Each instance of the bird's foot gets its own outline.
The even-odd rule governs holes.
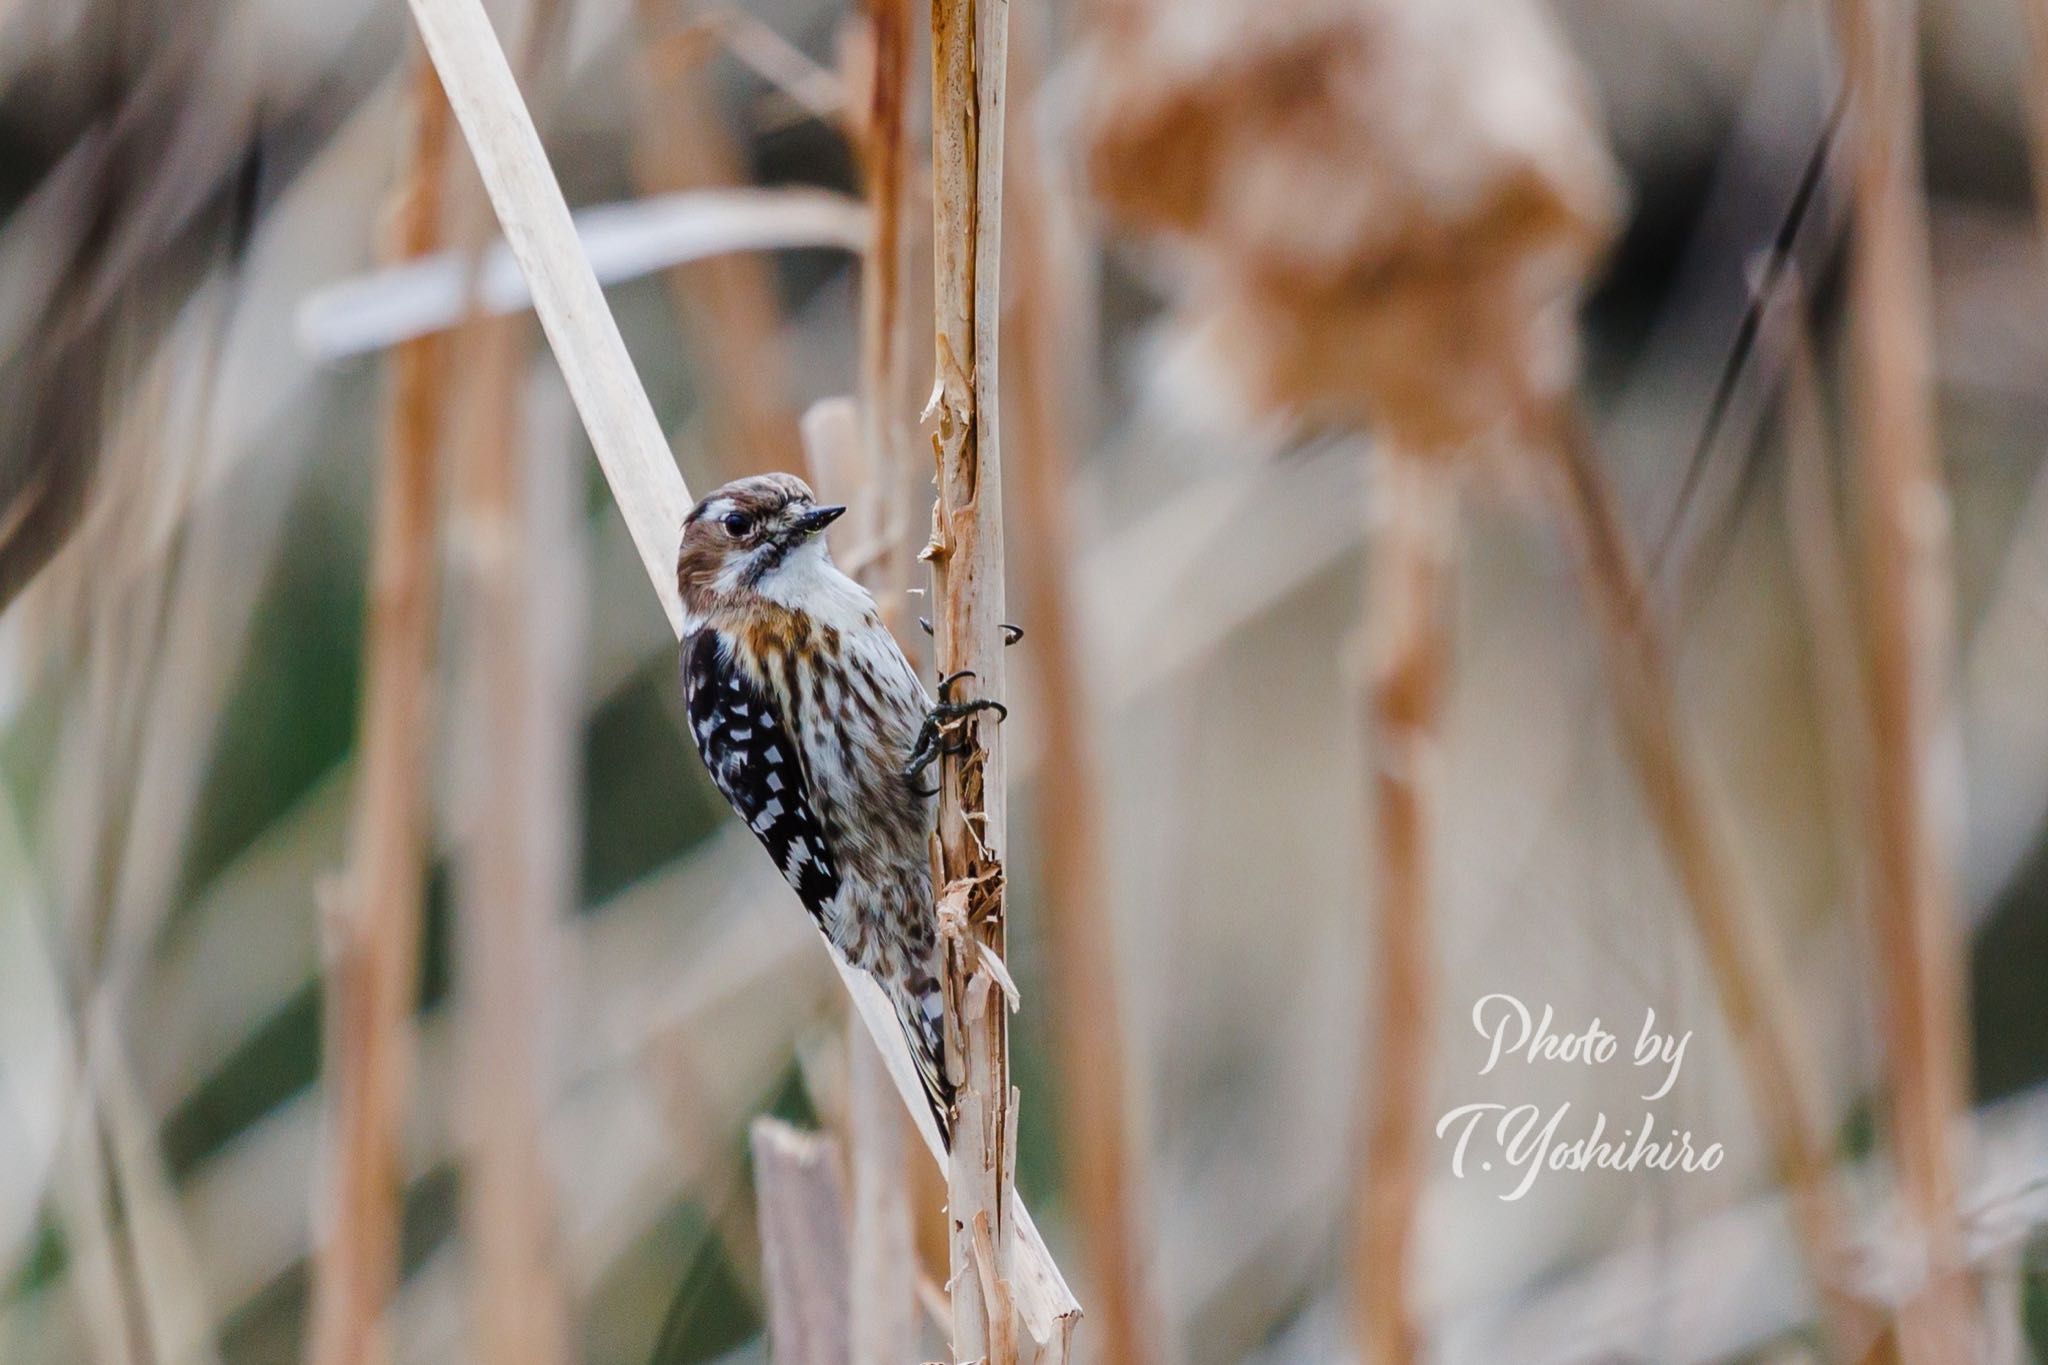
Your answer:
[[[917,785],[917,780],[926,769],[943,754],[957,756],[964,752],[964,745],[946,743],[956,722],[983,711],[994,710],[999,722],[1007,718],[1007,707],[992,699],[953,700],[952,689],[961,680],[975,676],[971,670],[962,670],[942,679],[938,686],[939,701],[927,714],[902,774],[919,796],[928,797],[936,795],[938,788],[927,790]]]

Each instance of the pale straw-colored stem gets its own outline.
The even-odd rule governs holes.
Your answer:
[[[1910,0],[1842,0],[1836,14],[1853,100],[1855,234],[1850,268],[1851,384],[1870,747],[1870,898],[1883,1004],[1880,1012],[1890,1081],[1890,1133],[1903,1201],[1925,1277],[1897,1314],[1898,1353],[1907,1364],[1972,1359],[1976,1348],[1975,1306],[1963,1255],[1957,1198],[1967,1071],[1962,949],[1947,839],[1959,826],[1949,795],[1957,786],[1949,715],[1952,588],[1947,495],[1939,460],[1931,387],[1931,284],[1919,151],[1918,30]]]
[[[761,1240],[770,1357],[780,1365],[841,1365],[845,1361],[849,1327],[847,1230],[840,1176],[840,1154],[830,1137],[802,1132],[775,1118],[755,1118],[749,1133]]]
[[[1003,90],[1008,13],[1005,0],[935,0],[932,6],[934,251],[938,502],[930,548],[935,657],[941,675],[971,672],[965,696],[999,699],[1004,695],[1002,490],[996,401]],[[1014,1128],[1005,1003],[986,955],[1005,952],[1006,791],[1001,731],[993,712],[982,712],[964,725],[962,752],[942,759],[937,842],[937,878],[945,994],[947,1063],[956,1087],[948,1199],[953,1358],[1014,1365],[1016,1342],[1007,1302],[1009,1194],[1014,1168]]]
[[[847,1142],[851,1183],[850,1198],[848,1365],[895,1365],[915,1351],[914,1294],[915,1272],[902,1110],[886,1068],[856,1009],[847,1012]],[[889,484],[871,463],[859,411],[851,401],[841,398],[815,402],[801,420],[802,438],[821,498],[845,501],[850,511],[829,533],[833,553],[844,565],[861,556],[854,575],[873,591],[883,568],[873,537]]]

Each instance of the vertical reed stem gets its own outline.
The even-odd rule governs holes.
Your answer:
[[[1055,253],[1048,184],[1029,119],[1019,106],[1010,131],[1009,249],[1013,279],[1008,306],[1014,411],[1008,425],[1021,456],[1014,464],[1021,551],[1016,576],[1029,626],[1030,676],[1035,679],[1036,723],[1044,738],[1037,793],[1044,917],[1056,990],[1051,1006],[1060,1090],[1061,1145],[1093,1284],[1100,1359],[1115,1365],[1139,1365],[1161,1359],[1157,1320],[1141,1248],[1134,1146],[1128,1128],[1129,1099],[1115,934],[1101,834],[1104,817],[1067,568],[1075,558],[1070,527],[1068,439],[1060,399],[1070,392],[1059,346],[1079,330],[1066,271]],[[1036,82],[1020,41],[1016,84],[1028,97]]]
[[[848,1365],[897,1365],[914,1353],[915,1263],[903,1139],[904,1112],[884,1062],[857,1009],[847,1013],[848,1089],[846,1132],[851,1182],[848,1264],[851,1286],[846,1317]],[[891,490],[892,465],[877,469],[863,439],[862,414],[850,400],[835,398],[815,402],[802,418],[800,433],[822,498],[848,503],[849,513],[830,532],[833,555],[850,566],[861,548],[873,551],[881,504]],[[873,592],[884,565],[871,555],[854,567],[854,575]]]
[[[1430,1065],[1434,1045],[1435,970],[1430,929],[1434,796],[1449,653],[1448,601],[1457,512],[1455,483],[1448,457],[1383,443],[1370,489],[1367,688],[1372,774],[1376,970],[1369,1068],[1359,1093],[1370,1097],[1366,1147],[1357,1198],[1354,1303],[1360,1359],[1368,1365],[1401,1365],[1421,1358],[1423,1345],[1411,1302],[1417,1209],[1425,1177]]]
[[[402,343],[393,353],[372,550],[358,747],[362,755],[347,882],[331,913],[324,1028],[331,1168],[314,1221],[320,1230],[308,1358],[315,1365],[383,1365],[391,1356],[384,1315],[396,1282],[402,1183],[400,1139],[412,1063],[411,1017],[415,999],[427,813],[423,767],[431,725],[431,664],[436,632],[436,507],[443,350],[440,338],[425,337]],[[432,252],[440,238],[450,110],[432,64],[416,59],[406,168],[395,192],[394,256],[402,260]]]
[[[867,471],[878,492],[861,529],[879,560],[870,582],[888,626],[902,634],[904,597],[909,586],[908,483],[908,436],[900,409],[906,385],[904,282],[907,112],[912,34],[908,0],[866,0],[872,68],[868,81],[869,103],[860,131],[860,147],[872,228],[862,268],[861,296],[860,415]]]
[[[940,673],[973,672],[968,695],[999,699],[1004,694],[1002,493],[996,397],[1003,112],[1008,0],[935,0],[932,5],[934,206],[937,504],[927,557],[931,566],[935,654]],[[991,711],[968,722],[963,753],[944,759],[938,821],[937,866],[947,1012],[948,1067],[959,1089],[950,1152],[949,1217],[954,1359],[1011,1365],[1017,1348],[1008,1290],[1010,1191],[1014,1167],[1014,1108],[1009,1079],[1005,1001],[987,957],[1005,950],[1006,791],[1000,727]]]
[[[539,434],[557,443],[542,456],[518,416],[527,405],[523,382],[529,324],[523,316],[482,320],[464,330],[471,394],[461,437],[461,485],[455,512],[465,592],[476,622],[465,639],[477,707],[466,774],[471,781],[459,869],[460,983],[465,1024],[465,1136],[470,1154],[462,1191],[471,1265],[476,1358],[497,1365],[560,1365],[571,1358],[572,1315],[557,1259],[554,1189],[544,1149],[547,982],[556,954],[550,941],[569,894],[573,716],[563,638],[577,605],[565,597],[560,550],[538,537],[534,524],[569,503],[566,475],[542,480],[550,496],[544,505],[535,486],[538,458],[565,460],[566,420]]]
[[[674,309],[700,367],[709,442],[728,477],[778,470],[804,472],[796,419],[787,399],[779,306],[769,265],[757,252],[733,252],[668,270],[663,275]],[[642,65],[634,161],[642,191],[653,194],[741,184],[745,179],[740,150],[709,98],[709,63],[719,41],[712,25],[702,23],[676,41],[658,42],[658,26],[677,9],[663,0],[640,0],[637,9]]]
[[[1924,1256],[1925,1279],[1899,1308],[1899,1354],[1908,1363],[1970,1359],[1977,1336],[1957,1203],[1957,1139],[1966,1099],[1966,1045],[1958,916],[1944,836],[1953,824],[1938,742],[1945,721],[1950,661],[1948,503],[1939,460],[1931,395],[1929,256],[1918,147],[1917,29],[1909,0],[1843,0],[1838,24],[1855,103],[1854,237],[1850,283],[1863,608],[1866,624],[1870,745],[1871,901],[1884,997],[1883,1026],[1891,1075],[1891,1136],[1904,1200]]]
[[[1601,638],[1621,738],[1697,932],[1757,1115],[1783,1180],[1836,1355],[1858,1360],[1877,1332],[1870,1315],[1843,1287],[1846,1218],[1830,1170],[1830,1150],[1797,1000],[1745,879],[1729,833],[1712,803],[1699,760],[1680,722],[1676,689],[1651,612],[1644,573],[1622,529],[1611,491],[1592,460],[1590,442],[1577,413],[1568,409],[1535,418],[1544,454],[1553,462],[1546,483],[1578,560],[1581,580]]]

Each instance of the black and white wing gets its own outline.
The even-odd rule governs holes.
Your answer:
[[[770,699],[733,659],[729,646],[714,629],[693,634],[684,650],[683,668],[689,724],[697,749],[716,786],[755,835],[819,925],[829,933],[826,909],[840,889],[840,877],[816,812],[799,752]]]

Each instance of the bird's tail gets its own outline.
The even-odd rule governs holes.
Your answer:
[[[889,993],[904,1031],[922,1087],[933,1112],[941,1140],[950,1148],[952,1112],[955,1091],[945,1072],[943,1033],[943,994],[939,981],[928,975],[917,975]]]

